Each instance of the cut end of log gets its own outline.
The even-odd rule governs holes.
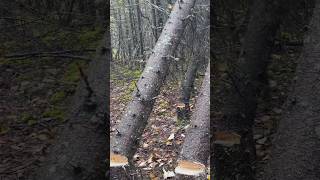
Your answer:
[[[110,154],[110,167],[119,167],[128,165],[128,158],[125,156],[119,154],[111,153]]]
[[[241,136],[235,133],[231,132],[230,132],[220,131],[222,132],[217,132],[213,133],[215,134],[215,139],[214,143],[216,144],[220,144],[221,145],[230,147],[237,144],[240,144]]]
[[[178,160],[178,165],[175,169],[175,171],[178,175],[179,174],[194,176],[198,176],[204,173],[205,173],[205,165],[202,164],[197,162],[188,161],[184,160],[180,160],[179,162]]]

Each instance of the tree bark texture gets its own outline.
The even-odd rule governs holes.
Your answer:
[[[126,156],[130,160],[135,152],[138,145],[139,139],[147,123],[148,118],[152,110],[155,101],[159,93],[161,87],[166,77],[169,65],[173,61],[172,57],[178,45],[187,22],[187,18],[196,0],[184,0],[180,7],[177,2],[172,12],[154,48],[153,52],[148,60],[145,68],[137,84],[137,88],[133,93],[132,100],[128,105],[120,123],[115,126],[117,130],[117,134],[112,135],[111,140],[111,151]]]
[[[206,71],[205,77],[202,83],[202,87],[199,95],[197,99],[196,108],[194,113],[191,118],[190,130],[189,128],[186,133],[186,137],[181,151],[179,157],[180,160],[186,160],[203,164],[205,166],[207,165],[207,161],[209,157],[210,147],[209,143],[210,139],[210,133],[209,129],[210,125],[210,64],[209,64]]]
[[[273,142],[272,157],[266,168],[266,174],[263,179],[268,180],[318,180],[320,177],[320,111],[319,107],[320,97],[320,84],[319,80],[320,68],[320,1],[316,0],[316,7],[314,8],[313,15],[310,25],[310,31],[304,40],[304,49],[298,63],[296,73],[296,78],[292,91],[289,95],[286,105],[286,110],[283,115],[283,119],[279,122],[278,131]]]

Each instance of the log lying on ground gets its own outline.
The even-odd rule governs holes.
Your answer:
[[[209,156],[210,146],[209,144],[210,140],[210,133],[209,129],[210,125],[210,64],[209,64],[206,71],[205,77],[202,84],[202,88],[195,107],[196,109],[194,113],[191,118],[191,123],[189,128],[186,133],[186,138],[182,148],[178,162],[178,166],[175,168],[175,172],[179,174],[197,177],[197,176],[206,177],[206,169],[207,161]],[[185,179],[184,177],[179,175],[177,179]]]
[[[233,62],[229,62],[229,66],[225,69],[220,69],[218,63],[214,66],[216,67],[214,75],[215,88],[213,97],[214,107],[213,121],[214,125],[211,131],[214,132],[213,159],[212,165],[215,169],[215,179],[240,179],[249,180],[254,179],[254,173],[253,164],[255,160],[255,146],[253,138],[253,128],[256,109],[257,107],[257,96],[259,96],[265,74],[266,69],[271,51],[274,36],[279,26],[283,14],[287,12],[283,5],[287,7],[286,1],[268,0],[254,1],[251,18],[249,22],[240,57]]]
[[[60,126],[61,129],[58,133],[55,144],[50,147],[50,150],[46,160],[36,172],[33,179],[36,180],[68,180],[91,179],[100,180],[105,178],[105,172],[107,168],[106,162],[108,146],[108,138],[106,131],[107,127],[106,126],[108,115],[108,105],[109,99],[107,93],[109,89],[108,75],[109,73],[109,62],[111,58],[109,30],[107,31],[104,39],[100,47],[98,48],[96,57],[89,65],[87,80],[90,84],[91,91],[89,93],[86,81],[81,81],[81,82],[74,96],[74,100],[68,121]]]
[[[304,40],[304,48],[297,65],[296,75],[297,79],[296,79],[291,92],[289,94],[283,116],[279,123],[278,131],[273,142],[270,161],[266,167],[266,171],[264,174],[262,179],[267,180],[319,180],[320,176],[320,113],[319,109],[320,97],[320,82],[319,84],[320,65],[320,1],[316,0],[316,6],[313,12],[313,17],[310,23],[310,31]]]
[[[120,123],[115,126],[117,134],[114,134],[111,138],[111,153],[118,154],[124,156],[130,160],[135,152],[141,135],[147,123],[148,117],[152,110],[155,100],[166,77],[170,62],[182,35],[192,8],[194,6],[195,0],[185,0],[181,2],[177,1],[163,30],[154,48],[153,52],[148,60],[145,68],[137,84],[137,88],[133,93],[133,99],[128,105]]]

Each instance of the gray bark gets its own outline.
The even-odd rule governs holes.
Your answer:
[[[304,40],[304,49],[298,63],[296,74],[297,79],[293,85],[293,90],[289,95],[286,105],[286,110],[281,121],[280,120],[278,131],[273,142],[272,157],[266,168],[266,174],[263,179],[268,180],[318,180],[320,177],[320,112],[319,108],[320,96],[320,85],[319,81],[320,65],[320,8],[320,1],[316,0],[316,6],[313,12],[313,17],[310,24],[310,31]]]
[[[140,51],[140,55],[143,56],[144,56],[144,41],[142,29],[142,20],[141,15],[142,17],[141,13],[142,13],[140,8],[140,4],[139,0],[135,0],[136,4],[136,10],[137,14],[138,26],[139,39],[140,47],[139,46]]]
[[[194,113],[191,118],[190,130],[189,128],[186,133],[186,138],[183,145],[180,155],[179,160],[186,160],[200,163],[206,166],[209,155],[210,149],[209,143],[210,139],[210,133],[209,129],[210,125],[210,64],[209,64],[206,71],[205,77],[203,81],[202,86],[196,105],[196,109]],[[182,178],[182,176],[178,176],[178,180]]]
[[[174,9],[171,14],[160,37],[155,46],[153,52],[148,60],[145,68],[137,84],[137,89],[133,93],[132,101],[128,105],[120,123],[114,127],[119,131],[111,137],[111,152],[118,153],[127,156],[130,161],[138,145],[139,139],[147,123],[148,118],[152,110],[155,100],[166,77],[171,58],[175,51],[182,35],[187,22],[186,18],[189,14],[196,0],[186,0],[181,3],[181,8],[179,8],[178,3],[175,4]]]
[[[157,28],[157,24],[156,13],[155,7],[152,6],[151,8],[151,12],[153,25],[153,31],[155,42],[157,41],[158,37],[158,30],[155,28]],[[151,3],[154,4],[155,4],[155,0],[151,0]]]

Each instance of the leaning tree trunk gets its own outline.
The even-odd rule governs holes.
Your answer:
[[[268,164],[265,175],[263,179],[268,180],[319,180],[320,176],[320,112],[319,108],[320,102],[320,84],[319,80],[320,76],[320,6],[320,1],[316,0],[316,6],[313,12],[313,17],[310,26],[310,33],[304,38],[304,49],[297,65],[296,77],[297,77],[293,86],[293,90],[289,95],[286,105],[286,110],[281,121],[280,120],[278,131],[273,143],[272,158]]]
[[[139,139],[147,123],[148,118],[152,110],[155,101],[159,93],[161,87],[165,79],[171,61],[173,61],[172,57],[176,49],[182,35],[187,22],[187,18],[196,0],[186,0],[181,3],[180,9],[177,1],[173,9],[163,31],[160,36],[155,46],[152,54],[148,60],[145,68],[137,84],[137,88],[133,94],[132,100],[127,107],[125,112],[119,124],[118,123],[115,127],[118,132],[111,137],[111,152],[123,157],[124,163],[127,164],[126,159],[130,160],[135,152],[139,142]],[[111,161],[111,165],[118,165]],[[111,173],[115,176],[118,174]]]
[[[196,104],[196,108],[195,112],[191,118],[190,129],[187,130],[186,135],[187,135],[180,154],[178,165],[175,170],[175,172],[183,175],[178,175],[177,179],[197,179],[199,175],[202,179],[206,179],[206,167],[209,156],[210,147],[209,143],[210,139],[210,133],[209,129],[210,125],[210,64],[209,64],[206,71],[205,77],[202,84],[202,88]],[[186,175],[191,176],[191,178],[185,177]]]
[[[274,36],[278,28],[280,19],[285,10],[281,9],[280,2],[284,1],[270,0],[264,0],[262,1],[255,1],[251,18],[248,27],[241,54],[238,60],[233,62],[229,62],[227,69],[221,68],[216,64],[216,68],[214,76],[215,88],[214,101],[213,130],[214,134],[213,157],[213,163],[215,170],[215,179],[243,179],[247,180],[254,179],[254,174],[253,165],[255,158],[255,149],[252,130],[254,122],[255,113],[257,105],[257,97],[260,91],[262,78],[264,76],[268,58],[270,54]]]
[[[109,61],[111,58],[109,28],[108,26],[103,42],[97,52],[97,56],[89,65],[88,76],[80,84],[76,92],[69,119],[66,123],[62,125],[56,141],[54,145],[50,149],[47,159],[37,171],[34,178],[36,180],[77,180],[81,179],[96,180],[105,179],[105,173],[107,166],[106,162],[108,145],[106,121],[108,117],[108,103],[109,99],[107,94],[109,87],[108,79],[109,69]]]

